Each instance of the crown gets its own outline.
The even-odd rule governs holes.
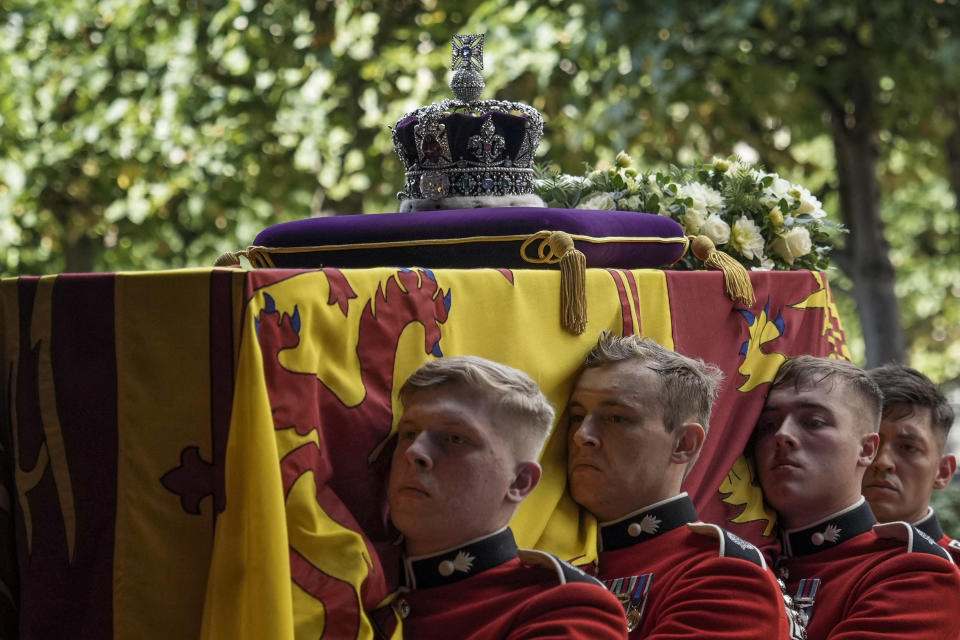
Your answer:
[[[533,160],[543,133],[543,117],[535,108],[516,102],[478,99],[485,85],[479,70],[483,69],[483,34],[453,36],[451,68],[454,72],[450,84],[454,97],[416,109],[400,119],[392,130],[395,148],[405,167],[406,186],[398,195],[399,200],[436,199],[461,196],[502,196],[532,194],[534,190]]]

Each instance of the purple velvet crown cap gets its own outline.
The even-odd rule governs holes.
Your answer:
[[[503,161],[517,167],[529,167],[532,161],[532,154],[520,155],[524,148],[524,144],[530,124],[525,116],[489,111],[479,115],[473,115],[461,113],[450,113],[438,120],[445,128],[452,164],[473,164],[479,161],[478,155],[470,145],[470,140],[476,136],[483,138],[483,125],[487,117],[491,119],[495,136],[502,136],[504,145]],[[409,115],[396,124],[397,149],[406,167],[411,168],[421,164],[421,154],[440,154],[438,147],[418,149],[414,130],[421,120],[416,115]],[[493,151],[489,146],[485,149],[481,146],[478,151]],[[432,144],[438,145],[437,141],[425,141],[424,145]],[[438,155],[426,159],[436,161]]]

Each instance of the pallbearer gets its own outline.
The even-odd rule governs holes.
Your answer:
[[[945,451],[948,434],[954,420],[954,413],[943,393],[922,373],[905,365],[891,364],[867,371],[883,393],[882,419],[879,430],[880,442],[878,454],[864,475],[862,491],[880,522],[899,521],[910,522],[950,552],[956,564],[960,561],[960,541],[954,540],[943,532],[936,514],[929,504],[932,491],[945,488],[951,481],[957,469],[956,456]]]
[[[625,616],[617,600],[594,578],[547,553],[518,549],[508,524],[521,501],[535,488],[542,474],[537,459],[553,423],[554,412],[533,379],[518,370],[476,357],[464,356],[439,359],[423,366],[406,381],[399,394],[404,408],[398,427],[399,441],[393,457],[388,492],[391,519],[405,537],[405,585],[391,605],[402,620],[404,638],[423,639],[580,638],[587,640],[626,639]]]
[[[569,485],[574,499],[599,519],[599,577],[623,603],[632,639],[649,638],[773,639],[788,637],[789,623],[782,594],[759,549],[718,526],[701,522],[689,496],[680,492],[681,482],[699,455],[708,429],[711,410],[722,376],[716,367],[670,351],[651,340],[604,333],[589,355],[569,401],[568,467]]]
[[[778,512],[784,554],[777,567],[797,608],[803,613],[809,640],[829,638],[956,639],[960,632],[960,574],[946,551],[931,538],[907,522],[879,524],[861,493],[861,479],[877,453],[881,405],[880,389],[862,369],[847,362],[801,355],[784,363],[775,378],[754,433],[754,452],[758,474],[767,502]]]

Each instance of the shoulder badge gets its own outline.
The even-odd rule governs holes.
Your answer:
[[[698,522],[687,525],[691,530],[699,534],[716,538],[719,543],[719,556],[737,558],[751,562],[765,569],[767,568],[767,563],[761,551],[751,543],[716,525],[707,523]]]
[[[898,521],[873,525],[873,529],[881,538],[898,540],[907,544],[907,553],[918,552],[931,554],[944,558],[953,564],[950,553],[942,547],[928,535],[916,527],[906,522]]]
[[[603,586],[601,582],[573,565],[560,559],[553,555],[543,551],[527,549],[518,549],[518,558],[526,565],[550,569],[556,572],[559,583],[564,584],[571,582],[583,582]]]

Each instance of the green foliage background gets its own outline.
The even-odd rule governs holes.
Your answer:
[[[960,380],[960,225],[948,143],[960,120],[960,0],[772,0],[640,2],[397,0],[393,2],[330,0],[0,0],[0,269],[7,275],[210,265],[220,252],[245,247],[267,225],[308,216],[395,211],[403,174],[386,128],[413,107],[445,97],[450,36],[457,33],[486,33],[486,96],[525,100],[545,112],[548,125],[540,155],[569,173],[612,162],[617,150],[627,150],[645,170],[725,156],[748,145],[767,168],[810,188],[839,221],[838,179],[829,121],[867,119],[874,125],[882,212],[911,363],[943,383]],[[830,273],[855,361],[864,362],[864,350],[848,279],[842,271]],[[849,91],[865,85],[872,110],[862,114]]]

